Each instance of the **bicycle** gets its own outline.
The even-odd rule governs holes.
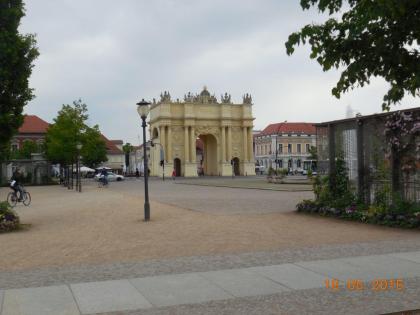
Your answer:
[[[109,184],[108,180],[103,177],[100,177],[98,180],[98,187],[100,188],[104,187],[108,187]]]
[[[16,190],[11,191],[7,196],[7,200],[8,204],[12,207],[15,207],[18,202],[22,202],[25,206],[29,206],[31,202],[31,196],[29,192],[28,193],[22,185],[21,188],[21,192],[19,192],[21,198],[19,201],[18,195],[18,191]]]

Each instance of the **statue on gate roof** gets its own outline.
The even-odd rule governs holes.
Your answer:
[[[251,94],[246,93],[243,97],[243,104],[251,104],[252,106],[252,99]]]

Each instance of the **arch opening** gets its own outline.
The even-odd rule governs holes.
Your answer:
[[[196,159],[197,163],[197,171],[198,175],[213,176],[218,176],[218,155],[217,140],[215,136],[211,134],[205,134],[203,135],[199,135],[197,139],[197,155]]]
[[[239,176],[240,174],[240,161],[238,157],[234,157],[232,160],[232,162],[233,172],[235,176]]]
[[[176,177],[180,177],[181,175],[181,160],[179,158],[175,158],[174,161],[174,165],[175,175]]]

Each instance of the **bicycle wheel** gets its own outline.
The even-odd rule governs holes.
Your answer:
[[[9,192],[9,194],[7,196],[7,200],[8,204],[12,207],[15,207],[17,203],[17,199],[18,199],[15,193],[13,192]]]
[[[25,206],[29,206],[31,202],[31,196],[29,192],[25,192],[25,197],[24,195],[23,203]]]

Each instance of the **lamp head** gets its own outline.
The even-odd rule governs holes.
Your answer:
[[[80,151],[82,148],[82,144],[80,143],[76,144],[77,151],[78,149]]]
[[[144,119],[148,116],[150,109],[149,107],[151,103],[146,101],[143,98],[138,104],[137,102],[138,107],[137,108],[138,113],[141,118]]]

